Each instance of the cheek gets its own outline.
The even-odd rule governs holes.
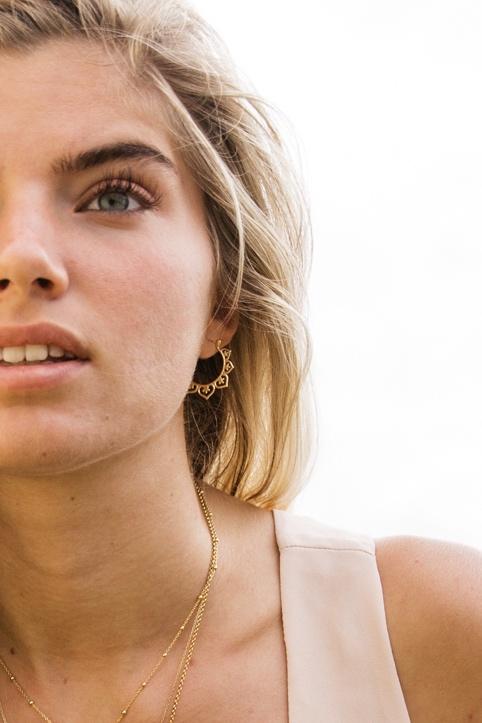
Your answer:
[[[165,416],[172,413],[182,401],[191,380],[210,313],[212,269],[210,250],[206,253],[194,252],[179,244],[177,251],[147,253],[129,256],[129,261],[118,257],[109,266],[109,273],[95,274],[98,285],[91,298],[97,299],[96,308],[98,325],[102,328],[109,326],[105,336],[109,341],[102,349],[99,364],[104,371],[111,373],[116,385],[115,398],[132,411],[140,412],[139,401],[143,399],[143,407],[148,416],[151,412]],[[104,388],[105,393],[112,392],[112,385],[107,383]]]

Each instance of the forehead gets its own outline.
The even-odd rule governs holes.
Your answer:
[[[133,79],[123,58],[112,51],[108,53],[101,45],[87,40],[51,40],[31,50],[19,52],[0,52],[0,146],[3,156],[10,154],[12,160],[20,160],[19,151],[29,148],[28,162],[32,164],[43,155],[85,146],[110,140],[113,136],[142,135],[146,142],[151,142],[174,154],[173,145],[167,130],[167,121],[160,96],[143,88]]]

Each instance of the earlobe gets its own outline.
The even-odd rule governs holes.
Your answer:
[[[205,337],[200,354],[200,358],[206,359],[212,356],[218,352],[217,343],[221,339],[221,346],[225,347],[230,343],[238,328],[239,322],[239,316],[237,311],[228,319],[221,320],[217,319],[212,319],[206,329]]]

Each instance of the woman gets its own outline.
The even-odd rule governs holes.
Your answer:
[[[328,527],[285,511],[300,489],[310,448],[304,388],[310,345],[302,319],[308,217],[282,145],[263,103],[241,86],[221,41],[196,14],[178,0],[0,0],[0,425],[0,532],[1,538],[0,633],[0,712],[3,722],[140,722],[265,723],[383,723],[482,720],[480,694],[482,642],[480,554],[470,548],[413,538],[373,539]]]

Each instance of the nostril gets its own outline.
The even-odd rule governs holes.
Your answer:
[[[42,278],[39,278],[38,281],[39,285],[43,288],[49,288],[52,286],[52,282],[50,280]]]
[[[40,277],[37,281],[39,285],[43,288],[51,288],[53,282],[47,279],[41,278]],[[10,279],[1,279],[0,282],[0,290],[7,288],[10,283]]]

